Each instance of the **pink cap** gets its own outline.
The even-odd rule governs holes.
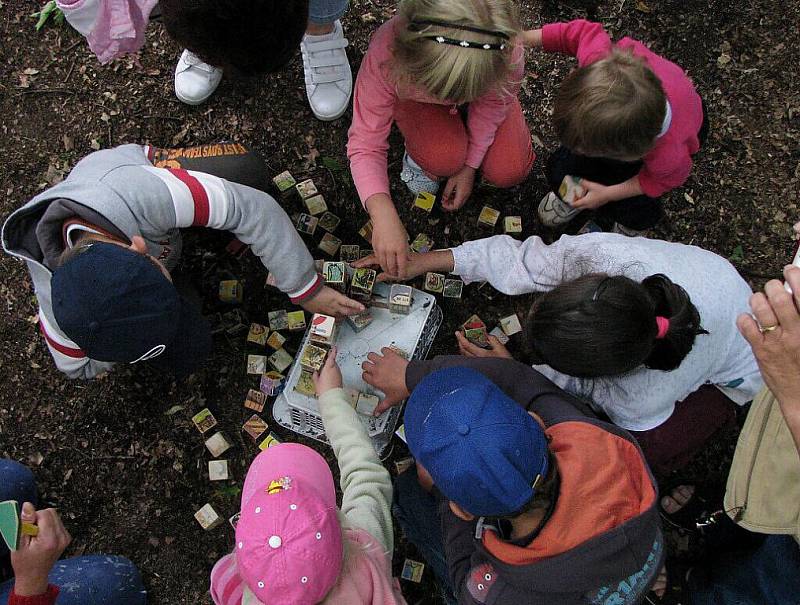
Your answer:
[[[343,540],[337,512],[334,482],[328,465],[322,456],[306,446],[294,443],[283,443],[261,452],[251,464],[243,485],[241,515],[236,528],[236,559],[241,577],[260,602],[268,604],[277,602],[296,605],[311,605],[321,602],[337,581],[343,558]]]

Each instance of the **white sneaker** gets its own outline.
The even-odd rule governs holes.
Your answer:
[[[436,194],[439,188],[439,182],[429,177],[425,172],[410,156],[406,151],[403,158],[400,176],[401,179],[412,193],[417,194],[425,192]]]
[[[301,42],[301,50],[303,61],[307,96],[313,113],[319,120],[328,121],[337,119],[343,115],[347,109],[353,86],[352,73],[345,49],[348,45],[348,40],[344,38],[341,22],[336,19],[332,33],[321,35],[305,35]]]
[[[544,226],[551,227],[559,227],[571,221],[581,210],[572,207],[561,199],[555,192],[550,192],[543,197],[538,207],[538,214],[541,222]]]
[[[176,97],[183,102],[192,105],[197,105],[202,103],[210,97],[219,85],[224,71],[203,62],[197,56],[188,50],[184,50],[175,69],[175,80],[174,84]]]

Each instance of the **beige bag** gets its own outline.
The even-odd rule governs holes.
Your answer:
[[[724,504],[726,510],[733,520],[748,530],[761,533],[792,535],[800,542],[800,456],[777,401],[766,387],[754,400],[738,441],[728,480]]]

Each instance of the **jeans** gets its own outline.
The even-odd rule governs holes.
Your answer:
[[[325,25],[331,23],[336,20],[341,18],[345,13],[348,7],[349,0],[310,0],[309,5],[309,21],[316,25]]]
[[[454,605],[456,602],[451,585],[444,551],[440,519],[436,500],[433,495],[423,490],[417,479],[416,466],[397,476],[394,482],[393,516],[399,524],[408,540],[413,543],[434,573],[443,592],[443,599],[449,605]]]
[[[701,573],[690,576],[690,605],[800,605],[800,548],[792,536],[770,535],[764,541],[760,547],[750,554],[734,553],[724,554],[711,563],[705,574]]]
[[[122,557],[102,555],[92,555],[72,558],[56,562],[48,577],[48,582],[61,588],[56,605],[146,605],[146,593],[138,570],[129,560]],[[34,478],[30,470],[17,462],[0,458],[0,501],[15,500],[21,504],[27,502],[38,504]],[[13,579],[0,583],[0,605],[6,605],[14,583]],[[8,551],[0,539],[0,579],[2,579],[2,567],[8,560]]]
[[[48,577],[49,583],[57,586],[61,589],[55,605],[146,605],[146,593],[138,570],[128,559],[116,556],[98,555],[91,555],[72,558],[56,562]],[[6,605],[14,583],[12,579],[0,585],[0,605]]]

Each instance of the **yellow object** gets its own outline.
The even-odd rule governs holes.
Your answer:
[[[417,196],[414,201],[414,206],[423,210],[427,212],[431,211],[434,205],[435,201],[435,195],[427,192],[420,192]]]
[[[28,535],[26,536],[36,537],[39,533],[39,529],[36,525],[23,521],[21,524],[21,531],[22,535]]]

